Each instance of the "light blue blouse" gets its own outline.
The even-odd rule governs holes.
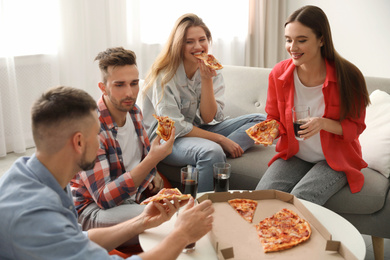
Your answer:
[[[168,116],[175,121],[176,133],[176,137],[180,137],[186,135],[192,130],[193,126],[198,126],[204,123],[200,116],[199,108],[201,95],[201,77],[198,69],[192,79],[188,79],[185,72],[183,63],[181,63],[178,68],[174,76],[165,86],[163,96],[162,95],[161,80],[163,75],[159,75],[153,86],[150,87],[146,94],[140,93],[142,100],[142,111],[145,125],[148,135],[151,140],[155,137],[155,130],[157,126],[157,120],[151,115],[156,114],[160,116]],[[224,121],[223,109],[224,105],[223,97],[225,88],[223,77],[220,71],[217,71],[217,75],[213,79],[213,84],[214,94],[218,107],[213,123]]]

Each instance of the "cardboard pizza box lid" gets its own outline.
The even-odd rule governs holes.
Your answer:
[[[199,203],[209,198],[213,203],[215,208],[213,229],[209,234],[210,240],[217,254],[219,260],[236,259],[324,259],[341,259],[354,260],[358,259],[339,241],[333,241],[330,233],[304,205],[301,201],[291,194],[274,190],[263,190],[261,191],[243,191],[212,193],[207,193],[198,198]],[[292,210],[300,216],[308,221],[312,230],[312,234],[309,240],[293,248],[278,252],[264,253],[254,225],[258,223],[265,218],[271,216],[275,213],[283,208],[287,208]],[[258,201],[258,205],[253,219],[253,223],[249,223],[236,213],[232,207],[226,202],[231,199],[244,198]]]

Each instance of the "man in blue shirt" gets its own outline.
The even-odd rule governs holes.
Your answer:
[[[36,146],[36,153],[31,157],[19,158],[0,180],[0,259],[121,259],[117,256],[111,256],[107,253],[145,230],[157,226],[171,218],[181,205],[176,199],[172,204],[166,199],[163,204],[153,202],[149,204],[139,216],[112,227],[92,229],[87,232],[82,231],[77,221],[77,215],[68,183],[78,171],[91,169],[94,165],[99,144],[97,136],[100,129],[96,111],[96,102],[85,91],[68,87],[57,87],[46,92],[36,101],[32,109],[32,125],[33,135]],[[175,259],[186,245],[199,239],[211,229],[213,208],[210,201],[195,206],[192,198],[178,218],[174,230],[153,249],[128,259]]]

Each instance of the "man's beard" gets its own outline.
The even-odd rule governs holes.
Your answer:
[[[108,93],[108,98],[109,96],[110,101],[117,110],[124,112],[128,112],[132,110],[136,102],[136,99],[132,98],[125,98],[118,101],[112,98],[111,93]],[[129,101],[130,100],[134,102],[134,103],[130,108],[124,107],[120,104],[125,101]]]
[[[82,171],[86,171],[90,170],[94,168],[96,162],[96,158],[91,162],[89,162],[85,160],[85,156],[82,157],[84,158],[82,158],[80,163],[79,164],[80,169],[82,169]]]

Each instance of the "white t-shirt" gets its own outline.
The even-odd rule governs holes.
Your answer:
[[[118,141],[122,151],[123,163],[126,171],[130,171],[141,162],[142,156],[142,151],[143,147],[141,142],[137,134],[132,120],[129,113],[127,113],[126,120],[124,126],[118,127],[117,140]]]
[[[323,117],[325,106],[324,98],[322,91],[322,84],[314,87],[307,87],[303,85],[299,79],[297,72],[297,68],[294,71],[294,84],[295,88],[294,99],[294,105],[306,105],[310,107],[310,117]],[[304,141],[299,141],[299,151],[295,156],[303,160],[314,163],[325,159],[323,152],[319,132],[317,134]]]

